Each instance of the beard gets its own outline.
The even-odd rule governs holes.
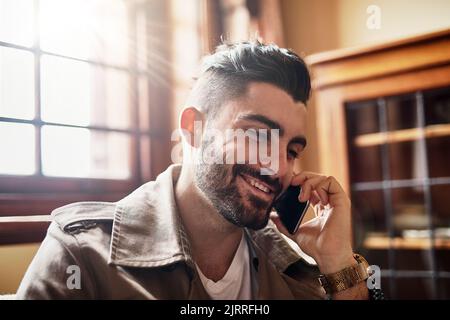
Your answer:
[[[266,175],[261,175],[259,170],[245,164],[211,164],[197,163],[195,171],[195,183],[198,189],[209,199],[213,206],[226,220],[239,227],[246,227],[255,230],[262,229],[267,225],[274,201],[282,190],[279,180]],[[241,192],[237,184],[237,178],[243,174],[256,178],[266,183],[273,188],[273,197],[271,201],[264,200],[248,192]]]

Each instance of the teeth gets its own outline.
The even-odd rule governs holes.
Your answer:
[[[249,179],[250,184],[255,187],[259,189],[264,192],[268,193],[270,190],[268,188],[252,179]]]

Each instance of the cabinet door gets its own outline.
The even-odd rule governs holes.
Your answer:
[[[443,88],[436,90],[424,91],[349,103],[345,104],[349,167],[349,177],[355,224],[355,234],[358,250],[365,253],[371,262],[380,266],[382,270],[383,282],[389,289],[388,295],[394,298],[448,298],[448,293],[441,283],[448,283],[450,278],[450,95],[450,88]],[[420,286],[413,290],[414,285]]]

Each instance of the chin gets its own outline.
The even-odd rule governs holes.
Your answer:
[[[254,230],[259,230],[265,228],[267,225],[269,220],[270,212],[268,213],[264,213],[264,216],[261,217],[259,216],[263,214],[261,213],[257,213],[257,217],[256,220],[254,215],[253,214],[253,219],[250,219],[243,224],[244,226],[245,227]]]

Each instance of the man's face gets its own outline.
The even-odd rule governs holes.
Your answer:
[[[273,204],[280,193],[289,186],[293,173],[294,164],[306,144],[305,134],[306,116],[306,109],[303,104],[294,102],[290,95],[281,89],[270,84],[254,82],[248,85],[247,93],[239,98],[225,103],[214,119],[209,120],[203,134],[201,147],[199,149],[201,156],[207,152],[216,151],[216,154],[223,154],[223,164],[211,163],[196,161],[195,170],[195,184],[207,197],[222,216],[235,225],[255,229],[266,227]],[[244,140],[235,138],[227,139],[227,133],[241,131],[249,133]],[[261,146],[267,147],[267,154],[270,163],[261,158]],[[256,161],[251,161],[255,151],[250,140],[257,140],[257,147]],[[270,168],[271,174],[261,174],[263,168]],[[244,155],[245,161],[239,163],[237,154]],[[234,157],[234,161],[228,161],[230,155]],[[223,133],[220,140],[217,133]]]

